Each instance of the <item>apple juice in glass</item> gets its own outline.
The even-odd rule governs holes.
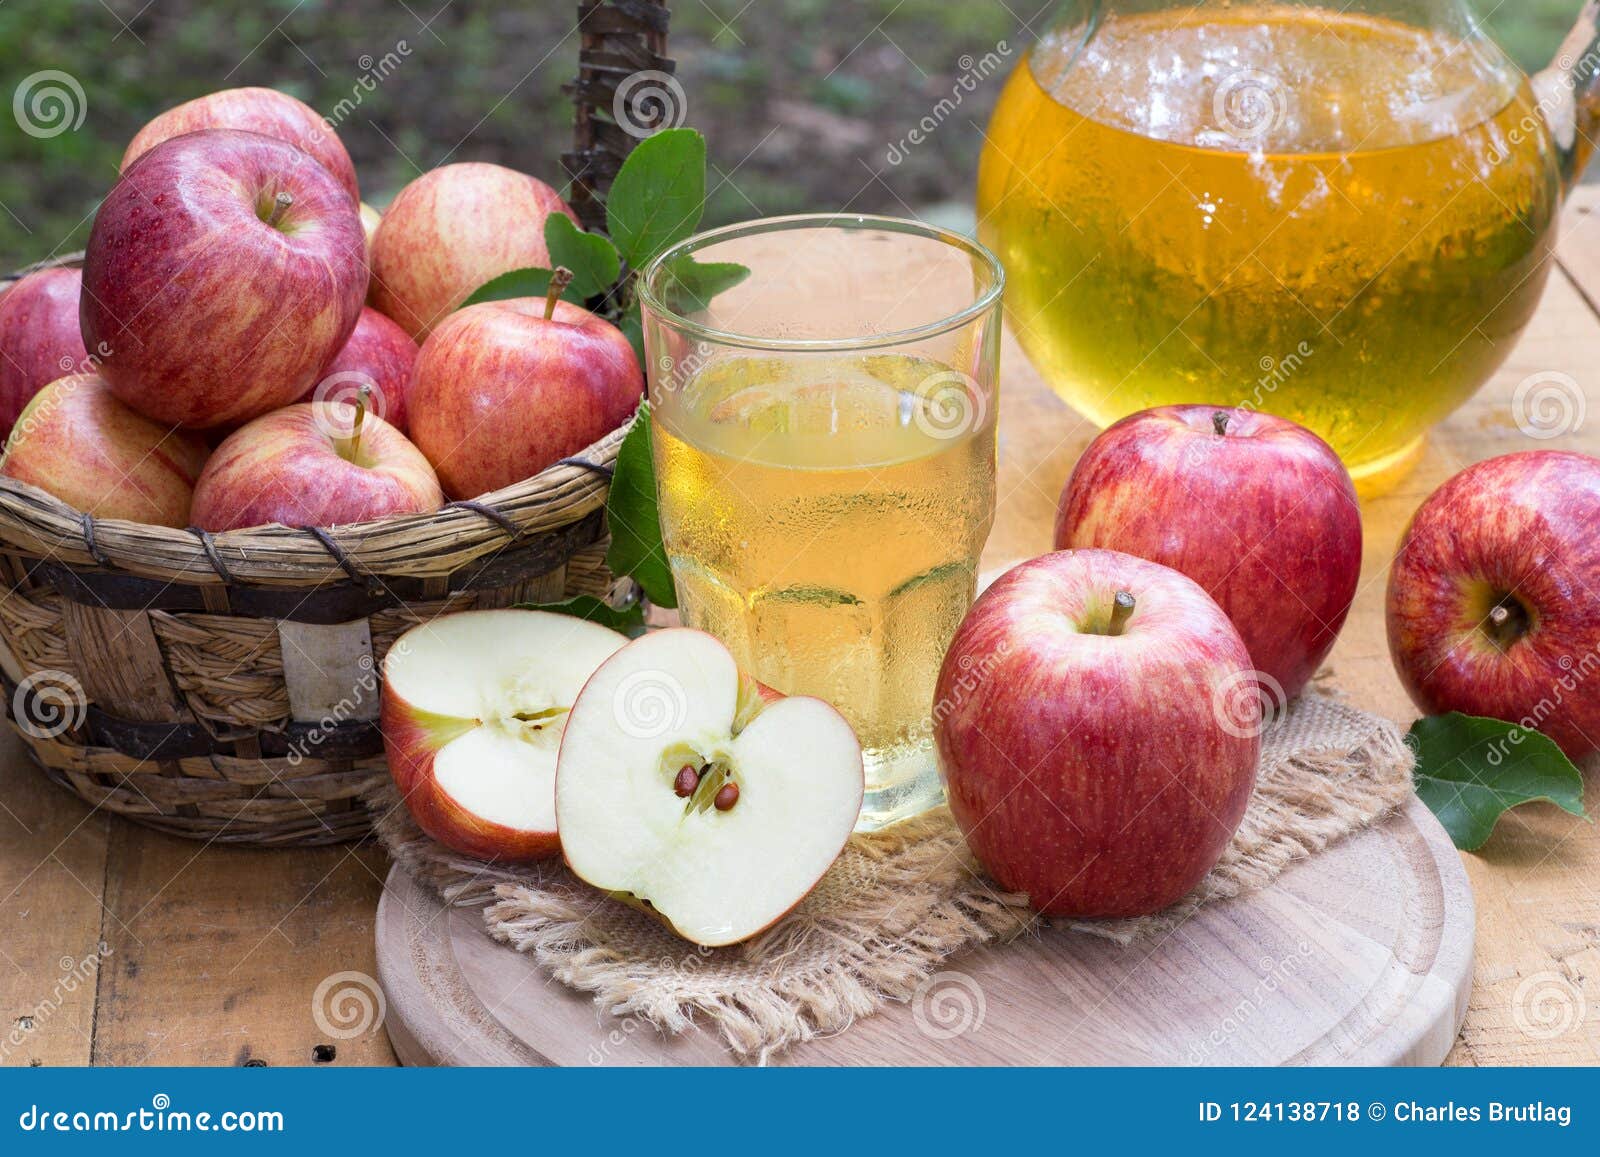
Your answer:
[[[851,722],[864,748],[867,787],[860,826],[880,826],[936,803],[941,793],[931,741],[932,690],[947,646],[974,595],[979,556],[992,523],[995,495],[995,423],[1001,269],[989,253],[964,237],[909,222],[870,216],[778,218],[704,233],[663,254],[641,277],[653,448],[663,532],[684,623],[721,638],[751,675],[782,692],[825,698]],[[703,270],[724,262],[750,270],[743,280],[706,301]]]

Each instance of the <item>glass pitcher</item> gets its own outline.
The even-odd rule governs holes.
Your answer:
[[[1465,402],[1502,362],[1536,306],[1549,269],[1560,199],[1588,157],[1595,67],[1595,3],[1590,0],[1553,66],[1530,81],[1485,35],[1461,0],[1359,0],[1352,4],[1084,0],[1066,3],[1006,85],[989,125],[978,180],[979,236],[1006,265],[1008,321],[1036,368],[1068,403],[1100,425],[1155,404],[1195,402],[1256,406],[1308,425],[1335,446],[1366,494],[1385,490],[1413,464],[1428,428]]]

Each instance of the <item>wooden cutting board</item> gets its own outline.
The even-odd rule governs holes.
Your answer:
[[[1472,967],[1474,920],[1472,895],[1459,857],[1438,822],[1414,797],[1402,813],[1288,869],[1270,889],[1203,909],[1165,938],[1127,947],[1059,930],[954,957],[908,1004],[895,1004],[833,1037],[796,1046],[774,1064],[1031,1064],[1437,1064],[1447,1055],[1465,1013]],[[378,967],[388,1003],[386,1027],[397,1054],[407,1064],[498,1065],[737,1064],[713,1033],[699,1029],[671,1038],[640,1021],[601,1014],[588,997],[552,981],[532,960],[488,938],[478,909],[446,909],[396,867],[380,901],[376,930]]]

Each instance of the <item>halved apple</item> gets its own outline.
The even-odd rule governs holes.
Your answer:
[[[779,696],[740,672],[726,647],[704,632],[680,628],[659,631],[635,640],[603,662],[579,695],[568,717],[556,775],[555,812],[564,856],[574,872],[592,885],[646,907],[686,939],[712,948],[745,940],[773,925],[811,891],[851,836],[861,807],[864,784],[861,749],[852,728],[834,708],[817,698]]]
[[[564,724],[575,697],[603,661],[628,643],[622,634],[574,617],[537,611],[508,609],[465,612],[444,616],[409,630],[394,642],[385,658],[380,720],[390,771],[414,819],[427,834],[453,850],[481,859],[514,862],[551,857],[559,850],[554,802],[554,777]]]

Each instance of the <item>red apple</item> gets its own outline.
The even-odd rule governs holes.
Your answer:
[[[415,342],[395,322],[373,309],[364,307],[357,324],[344,346],[322,370],[317,384],[300,401],[353,402],[361,386],[368,386],[371,410],[404,434],[408,430],[406,397],[419,351]]]
[[[552,212],[564,213],[576,222],[576,217],[554,189],[535,178],[494,164],[463,163],[442,166],[407,184],[384,214],[372,242],[372,304],[404,327],[419,343],[474,291],[500,274],[527,267],[548,267],[551,261],[544,237],[545,220]]]
[[[1055,536],[1056,549],[1098,547],[1132,554],[1180,570],[1205,588],[1229,616],[1245,642],[1267,698],[1280,704],[1300,692],[1332,648],[1358,587],[1362,547],[1360,512],[1352,481],[1335,452],[1315,434],[1285,419],[1253,410],[1196,405],[1158,407],[1125,417],[1100,434],[1082,455],[1061,494]]]
[[[100,518],[114,518],[181,528],[187,526],[192,492],[210,450],[194,432],[170,429],[138,414],[117,399],[97,374],[78,374],[59,378],[34,395],[17,421],[0,464],[0,474],[37,486],[78,510]]]
[[[125,172],[137,158],[164,141],[184,134],[211,129],[229,129],[256,132],[293,145],[320,163],[359,202],[359,190],[355,169],[347,151],[327,121],[306,104],[272,88],[246,87],[215,92],[171,108],[147,124],[134,138],[125,151],[120,167]]]
[[[1124,917],[1154,912],[1184,897],[1215,864],[1241,821],[1253,786],[1260,749],[1261,711],[1245,645],[1223,611],[1196,583],[1172,569],[1109,550],[1076,550],[1049,554],[1008,571],[978,599],[958,629],[938,675],[934,709],[935,740],[951,809],[974,854],[1001,887],[1027,893],[1033,908],[1048,915]]]
[[[1387,624],[1390,649],[1404,686],[1425,713],[1461,712],[1506,720],[1545,733],[1574,759],[1600,749],[1600,684],[1587,682],[1600,668],[1600,459],[1573,452],[1529,451],[1494,458],[1466,468],[1439,487],[1415,513],[1392,566],[1387,596]]]
[[[400,514],[431,512],[443,503],[437,479],[426,459],[402,434],[380,418],[341,403],[316,402],[291,405],[254,420],[230,435],[214,452],[195,488],[191,517],[195,526],[215,532],[274,523],[297,527],[354,523]]]
[[[120,399],[156,420],[198,428],[237,423],[298,399],[317,382],[319,371],[345,343],[358,320],[367,279],[363,237],[355,203],[322,166],[305,164],[297,148],[255,133],[212,129],[157,144],[126,171],[107,197],[94,222],[86,252],[81,320],[85,346],[104,351],[100,371]]]
[[[80,331],[79,316],[82,276],[80,269],[49,268],[26,275],[0,298],[0,440],[8,434],[27,402],[48,383],[69,374],[86,372],[91,368]]]
[[[423,344],[407,401],[410,435],[436,468],[445,491],[453,498],[473,498],[535,475],[559,459],[574,454],[623,423],[637,407],[643,393],[643,375],[627,339],[610,323],[571,303],[528,298],[478,304],[455,312]]]

